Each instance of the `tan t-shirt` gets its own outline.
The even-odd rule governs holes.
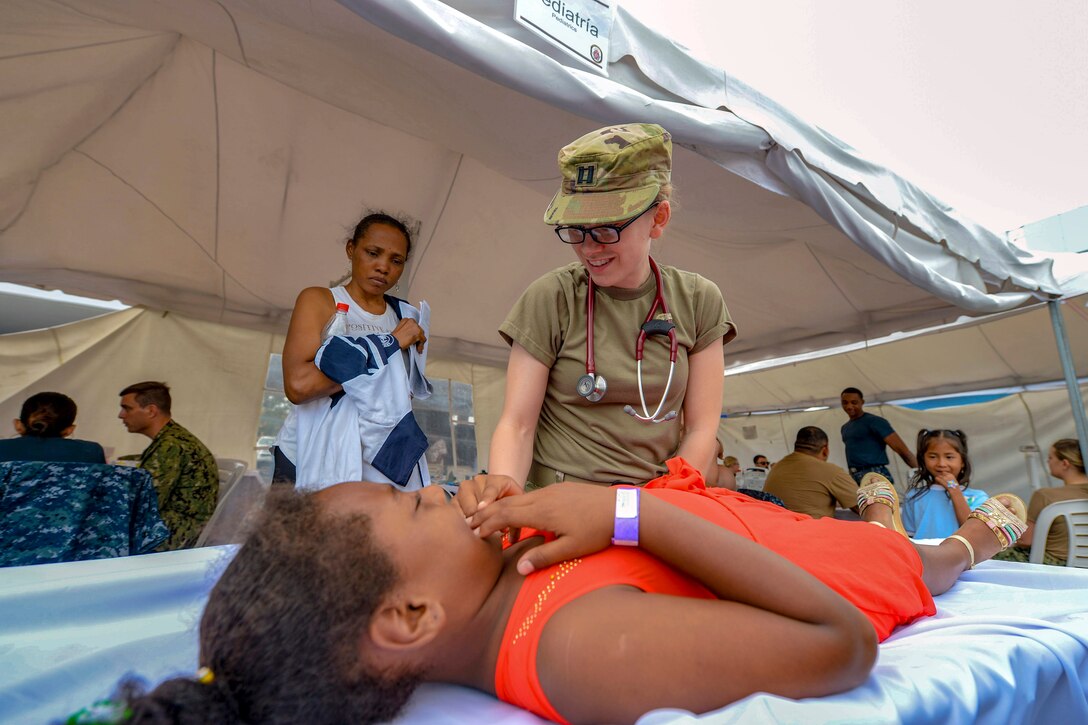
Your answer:
[[[573,479],[609,484],[616,482],[644,482],[665,473],[664,461],[675,454],[681,438],[683,403],[687,387],[689,354],[731,340],[736,334],[718,286],[697,274],[660,265],[666,303],[676,328],[678,355],[671,388],[661,414],[675,410],[681,417],[659,424],[639,421],[622,410],[629,404],[641,413],[635,358],[636,338],[654,299],[655,281],[652,273],[640,288],[632,290],[597,287],[594,331],[596,372],[607,380],[607,391],[603,399],[593,404],[576,393],[577,382],[586,372],[586,323],[587,274],[580,263],[573,263],[546,274],[531,285],[514,306],[499,331],[508,344],[515,341],[551,370],[537,428],[530,481],[538,486]],[[666,336],[650,336],[645,341],[642,372],[646,403],[652,414],[662,396],[669,373],[669,342]]]
[[[763,490],[779,497],[790,510],[817,518],[833,516],[837,503],[844,508],[852,508],[857,505],[858,486],[846,471],[840,467],[804,453],[793,452],[776,463],[769,472]]]
[[[1032,522],[1036,521],[1043,508],[1052,503],[1060,501],[1080,499],[1088,499],[1088,485],[1084,484],[1060,486],[1040,489],[1034,492],[1030,500],[1028,511],[1028,519]],[[1046,542],[1045,551],[1060,559],[1067,559],[1069,554],[1069,539],[1068,528],[1064,518],[1056,518],[1050,528]]]

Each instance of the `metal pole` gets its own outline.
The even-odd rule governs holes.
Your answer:
[[[1043,486],[1039,476],[1036,463],[1038,459],[1040,450],[1037,445],[1032,444],[1018,447],[1020,451],[1025,457],[1025,461],[1031,489],[1033,491],[1037,490]]]
[[[1068,340],[1060,307],[1061,300],[1051,300],[1047,303],[1060,357],[1082,456],[1088,454],[1088,419],[1085,414],[1084,402],[1079,390],[1076,371],[1073,362]]]

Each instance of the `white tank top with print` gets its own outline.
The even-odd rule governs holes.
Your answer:
[[[349,310],[347,316],[347,336],[362,336],[370,334],[390,333],[395,329],[399,321],[392,305],[387,303],[385,312],[379,316],[366,311],[352,299],[350,295],[342,285],[330,290],[336,303],[345,303],[349,305]]]

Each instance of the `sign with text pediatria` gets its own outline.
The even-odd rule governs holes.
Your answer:
[[[612,26],[614,0],[515,0],[515,20],[549,42],[585,64],[607,75],[609,40]]]

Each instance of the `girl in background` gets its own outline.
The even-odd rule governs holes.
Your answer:
[[[918,433],[916,454],[919,466],[911,480],[902,512],[904,526],[911,536],[918,539],[948,537],[966,521],[971,511],[983,503],[988,497],[984,491],[970,488],[971,468],[968,451],[966,434],[959,430],[923,430]]]

